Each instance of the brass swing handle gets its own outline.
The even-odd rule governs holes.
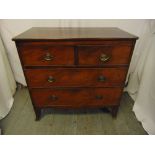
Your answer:
[[[44,60],[49,61],[53,60],[54,56],[53,57],[50,53],[46,53],[45,57],[44,55]]]
[[[50,83],[54,82],[55,80],[56,79],[52,76],[49,76],[47,81]]]
[[[100,76],[96,79],[100,82],[105,82],[106,81],[106,77],[105,77],[101,75],[102,76]]]
[[[101,54],[100,57],[100,61],[103,62],[107,62],[110,58],[111,57],[105,54]]]

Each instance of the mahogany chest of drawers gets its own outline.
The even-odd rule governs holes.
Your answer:
[[[124,86],[127,73],[130,61],[137,37],[117,28],[32,28],[12,39],[15,41],[29,90],[37,120],[40,118],[42,108],[98,108],[109,107],[111,110],[112,116],[115,117],[119,108],[119,104]]]

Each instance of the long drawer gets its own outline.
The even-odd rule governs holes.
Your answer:
[[[34,103],[37,107],[77,107],[98,106],[102,107],[105,105],[117,105],[121,95],[122,89],[123,88],[98,88],[94,89],[92,88],[90,89],[86,88],[80,89],[82,88],[76,88],[64,89],[58,88],[60,89],[30,89],[31,93]]]
[[[72,86],[79,87],[87,87],[91,86],[96,87],[107,87],[120,86],[124,86],[124,82],[126,77],[127,69],[128,68],[122,67],[118,68],[67,68],[39,69],[26,69],[25,71],[26,79],[27,77],[28,86],[32,88],[47,88],[55,86],[63,87],[67,86],[68,87]]]

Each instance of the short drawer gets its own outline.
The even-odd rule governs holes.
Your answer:
[[[109,105],[116,105],[120,102],[119,101],[122,91],[122,89],[120,88],[102,88],[90,89],[86,88],[80,89],[77,88],[73,89],[74,88],[66,89],[62,89],[58,88],[60,89],[35,89],[31,90],[31,94],[33,99],[34,104],[38,107],[80,107],[99,106],[104,107],[102,106]]]
[[[66,68],[46,69],[27,69],[25,70],[25,74],[27,78],[27,80],[29,87],[40,88],[46,88],[56,86],[62,86],[66,87],[70,86],[81,87],[92,87],[90,86],[97,87],[103,87],[124,86],[124,83],[127,71],[127,68],[123,67],[119,68],[73,68]]]
[[[72,46],[53,46],[49,44],[45,45],[38,45],[31,43],[27,44],[29,45],[25,44],[19,46],[19,50],[21,57],[24,66],[49,66],[70,65],[74,65],[74,47]]]
[[[124,44],[119,43],[121,44],[111,45],[86,45],[88,46],[82,45],[84,46],[78,46],[79,64],[80,65],[95,65],[99,66],[106,65],[118,65],[129,64],[132,50],[132,43]]]

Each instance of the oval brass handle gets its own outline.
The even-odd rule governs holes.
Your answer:
[[[53,95],[50,97],[52,101],[54,101],[58,100],[58,97],[54,95]]]
[[[54,57],[49,53],[46,53],[45,58],[44,56],[44,60],[49,61],[53,60]]]
[[[48,78],[48,82],[50,82],[51,83],[55,81],[54,77],[53,76],[49,76]]]
[[[99,82],[105,82],[106,81],[106,77],[102,76],[99,76],[98,79]]]
[[[100,99],[99,100],[103,99],[103,96],[101,95],[96,95],[96,99]]]
[[[100,59],[101,62],[107,62],[110,58],[111,57],[105,54],[101,54]]]

